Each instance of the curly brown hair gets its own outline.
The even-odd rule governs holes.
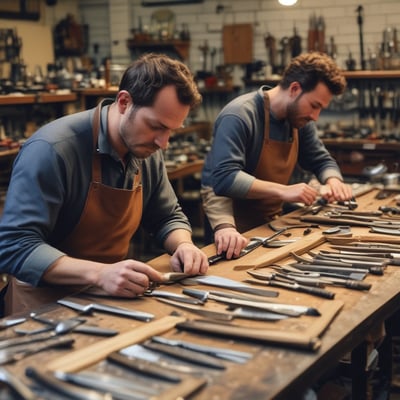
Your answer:
[[[188,105],[193,109],[201,103],[202,97],[198,90],[192,74],[188,67],[183,63],[179,61],[162,54],[149,53],[142,56],[136,60],[127,68],[122,77],[119,86],[119,90],[127,90],[136,106],[151,106],[154,102],[155,97],[160,90],[166,86],[173,85],[176,87],[177,97],[182,104]]]
[[[325,84],[333,95],[338,95],[344,92],[346,85],[346,80],[341,69],[337,65],[331,57],[323,53],[315,52],[302,54],[292,59],[290,63],[284,71],[282,79],[279,84],[282,89],[287,89],[291,83],[296,81],[299,82],[304,92],[309,92],[313,90],[320,81]]]

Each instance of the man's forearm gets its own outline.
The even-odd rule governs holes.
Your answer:
[[[218,226],[224,224],[228,224],[235,227],[235,219],[233,213],[233,202],[231,198],[221,196],[217,196],[212,189],[208,187],[206,188],[203,187],[201,191],[203,206],[205,212],[213,230]]]
[[[179,245],[183,243],[193,243],[190,231],[183,229],[178,229],[171,231],[171,232],[167,237],[164,243],[164,247],[166,251],[170,254],[173,254]]]

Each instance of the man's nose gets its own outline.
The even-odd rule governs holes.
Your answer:
[[[170,131],[167,132],[169,133],[163,133],[159,135],[155,138],[155,142],[157,146],[164,150],[167,149],[170,136]]]
[[[314,109],[310,115],[310,117],[313,121],[317,121],[319,117],[321,110],[322,109],[315,109],[315,111]]]

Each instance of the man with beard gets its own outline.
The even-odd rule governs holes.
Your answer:
[[[299,202],[309,205],[315,201],[318,194],[317,190],[304,182],[288,184],[297,163],[302,169],[312,172],[325,187],[322,196],[329,201],[343,201],[352,198],[351,188],[344,183],[338,166],[317,136],[316,122],[322,109],[328,106],[333,96],[343,93],[346,84],[344,76],[331,58],[325,54],[309,53],[294,58],[285,70],[279,84],[275,88],[262,87],[257,91],[242,95],[230,102],[221,112],[217,118],[214,127],[212,148],[207,156],[202,175],[202,196],[204,209],[214,233],[214,240],[218,254],[225,252],[227,258],[237,257],[248,241],[241,233],[269,221],[281,213],[284,202]]]
[[[6,314],[31,309],[43,303],[50,302],[85,287],[92,286],[110,295],[130,298],[143,294],[152,282],[159,282],[163,279],[160,273],[145,263],[127,257],[131,238],[141,224],[171,255],[170,263],[173,271],[183,271],[190,274],[204,274],[208,267],[207,256],[192,243],[190,225],[179,204],[167,176],[162,154],[173,130],[181,127],[190,110],[202,101],[190,70],[182,63],[162,55],[148,54],[135,61],[124,73],[115,100],[107,99],[93,109],[60,118],[40,128],[23,146],[15,162],[0,226],[0,271],[13,276],[5,295]]]

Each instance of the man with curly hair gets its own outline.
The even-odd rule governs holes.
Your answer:
[[[248,241],[241,233],[269,221],[281,213],[284,202],[299,202],[309,205],[315,201],[318,194],[317,190],[306,183],[288,184],[297,163],[303,170],[312,172],[324,186],[323,197],[329,201],[343,201],[352,198],[351,186],[344,184],[339,167],[318,137],[315,122],[318,118],[322,109],[328,106],[333,96],[343,93],[346,83],[343,73],[329,56],[315,52],[301,55],[292,60],[285,70],[279,84],[272,88],[263,85],[259,90],[239,96],[224,107],[217,118],[214,126],[212,147],[207,157],[202,175],[202,195],[204,209],[214,233],[214,239],[218,254],[225,252],[227,258],[237,257]]]

